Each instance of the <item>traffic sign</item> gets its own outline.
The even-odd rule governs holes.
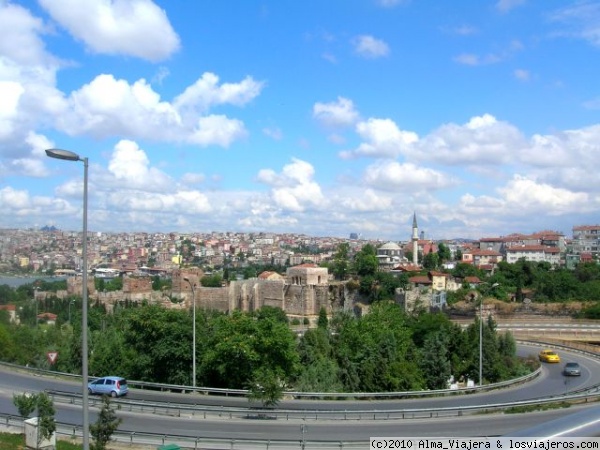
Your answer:
[[[58,352],[47,352],[47,357],[48,361],[50,364],[54,364],[56,361],[58,356]]]

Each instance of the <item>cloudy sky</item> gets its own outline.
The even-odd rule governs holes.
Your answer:
[[[83,163],[49,159],[44,149],[65,148],[89,159],[89,231],[208,232],[212,231],[285,232],[344,237],[353,231],[367,238],[405,240],[410,238],[413,211],[428,238],[488,237],[553,229],[571,237],[573,225],[600,224],[600,2],[581,0],[466,0],[457,2],[413,0],[159,0],[0,0],[0,228],[20,228],[53,225],[66,230],[81,230],[83,181]]]

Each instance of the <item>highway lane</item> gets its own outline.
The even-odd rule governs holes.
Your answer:
[[[119,416],[124,419],[119,429],[133,432],[149,431],[165,434],[199,437],[250,439],[288,439],[292,436],[301,436],[301,424],[306,425],[304,438],[312,440],[347,441],[366,440],[372,436],[493,436],[502,435],[570,413],[567,409],[543,413],[510,415],[471,415],[448,417],[434,419],[321,421],[309,420],[262,420],[217,418],[210,416],[206,419],[197,416],[193,418],[143,415],[119,411]],[[567,391],[600,383],[600,361],[578,354],[560,351],[563,361],[556,365],[543,364],[542,376],[526,385],[485,393],[420,399],[365,401],[317,401],[305,400],[283,401],[279,407],[287,409],[401,409],[475,405],[501,403],[563,394]],[[80,392],[80,382],[35,376],[27,373],[13,372],[0,367],[0,412],[16,414],[16,409],[12,403],[12,393],[47,389]],[[250,403],[246,399],[132,390],[129,397],[133,399],[247,407]],[[81,424],[81,414],[79,406],[56,404],[57,411],[56,420],[64,423]],[[579,361],[583,368],[582,376],[569,378],[567,385],[561,371],[564,361]],[[519,355],[536,355],[540,348],[535,346],[519,346]],[[89,418],[92,423],[96,420],[97,410],[91,409]]]
[[[305,424],[305,439],[317,441],[368,441],[369,437],[382,436],[466,437],[508,435],[512,432],[532,427],[577,411],[585,407],[574,407],[567,409],[547,411],[539,413],[528,413],[504,415],[493,414],[446,417],[435,419],[413,419],[386,421],[305,421],[218,419],[210,419],[140,415],[119,411],[118,416],[124,420],[118,429],[122,432],[151,432],[171,436],[183,436],[194,438],[280,440],[301,439],[301,426]],[[79,407],[59,405],[56,417],[57,421],[65,423],[81,423],[81,413]],[[93,408],[90,412],[90,423],[96,422],[97,412]],[[0,398],[0,407],[5,408]]]
[[[563,361],[559,364],[544,364],[541,376],[527,384],[490,392],[431,398],[410,398],[398,400],[318,400],[282,400],[278,408],[296,410],[340,410],[405,409],[479,405],[536,399],[553,395],[561,395],[567,391],[572,391],[587,385],[600,384],[600,359],[594,359],[575,353],[561,352]],[[127,399],[155,402],[165,402],[181,404],[247,408],[258,404],[250,404],[245,397],[227,397],[196,394],[183,394],[131,389]],[[4,372],[8,378],[19,377],[5,386],[3,384],[4,375],[0,381],[0,390],[5,387],[9,390],[16,386],[23,391],[38,391],[42,389],[80,393],[82,385],[76,380],[68,381],[51,378],[45,378],[25,373],[16,374],[0,366],[0,374]],[[566,361],[578,361],[582,366],[582,376],[566,379],[562,374],[562,367]],[[517,352],[521,356],[536,356],[541,347],[520,345]]]

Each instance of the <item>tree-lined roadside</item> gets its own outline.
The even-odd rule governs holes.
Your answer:
[[[419,312],[409,315],[393,302],[381,301],[371,305],[370,313],[360,317],[340,311],[329,319],[325,316],[319,327],[309,329],[300,337],[291,331],[287,318],[282,310],[270,307],[251,313],[235,311],[228,314],[203,310],[197,311],[196,336],[197,385],[244,389],[272,378],[279,380],[287,389],[328,392],[371,392],[445,388],[449,379],[478,379],[479,347],[479,325],[477,321],[465,328],[455,325],[442,313]],[[102,305],[95,304],[89,309],[89,376],[116,374],[131,379],[191,386],[192,342],[192,314],[185,310],[166,309],[156,305],[129,305],[107,313]],[[81,322],[74,311],[71,323],[26,326],[10,323],[5,314],[0,321],[0,359],[16,363],[78,374],[81,366]],[[484,380],[492,382],[524,374],[530,369],[516,358],[513,337],[497,333],[492,319],[483,323]],[[46,355],[48,351],[58,352],[56,363],[50,367]]]

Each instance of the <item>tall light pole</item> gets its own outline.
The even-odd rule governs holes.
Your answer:
[[[68,318],[69,326],[71,323],[71,306],[74,304],[74,300],[71,300],[68,305]]]
[[[183,277],[184,281],[188,282],[191,288],[192,293],[193,313],[193,337],[192,368],[192,385],[195,389],[196,385],[196,312],[195,289],[195,284],[192,283],[188,277]]]
[[[83,267],[82,274],[82,417],[83,450],[89,450],[89,422],[88,399],[88,339],[87,341],[88,327],[87,311],[88,309],[88,291],[87,280],[88,276],[87,239],[87,208],[88,194],[88,157],[81,158],[78,154],[67,150],[57,149],[45,149],[46,155],[52,158],[70,161],[82,161],[84,165],[83,210],[83,214],[82,263]]]

